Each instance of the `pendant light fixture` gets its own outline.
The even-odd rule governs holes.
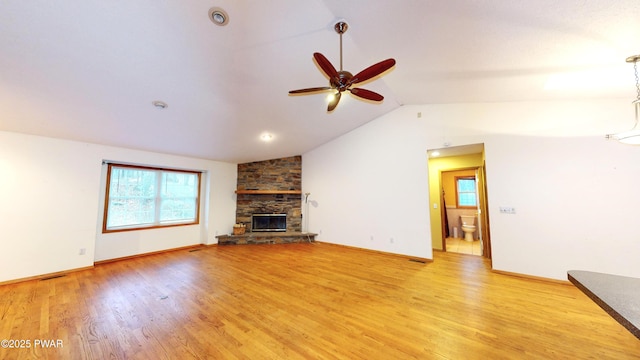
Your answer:
[[[638,74],[637,64],[640,59],[640,55],[635,55],[627,58],[625,62],[634,64],[634,69],[636,85],[636,90],[637,94],[636,98],[632,103],[635,109],[635,121],[634,126],[631,130],[615,134],[606,135],[608,139],[613,139],[625,144],[640,145],[640,128],[638,125],[639,121],[640,103],[640,84]]]

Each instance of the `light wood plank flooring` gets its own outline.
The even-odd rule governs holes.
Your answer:
[[[94,269],[72,273],[59,278],[0,286],[0,339],[29,340],[32,347],[22,349],[0,348],[0,358],[5,359],[615,359],[640,359],[640,341],[631,334],[572,285],[526,279],[491,272],[484,258],[444,252],[434,252],[434,262],[423,264],[405,258],[321,243],[276,245],[214,246],[191,252],[183,250],[98,265]],[[46,348],[34,345],[37,339],[61,340],[62,348]]]

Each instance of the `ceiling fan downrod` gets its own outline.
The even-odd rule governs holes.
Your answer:
[[[342,36],[348,29],[348,24],[343,21],[339,21],[341,22],[337,22],[334,26],[335,31],[340,35],[340,71],[343,71],[343,47]]]

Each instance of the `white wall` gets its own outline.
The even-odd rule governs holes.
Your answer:
[[[428,259],[432,257],[428,209],[428,178],[425,135],[427,123],[402,116],[387,115],[303,155],[302,168],[303,192],[310,192],[309,207],[309,231],[320,234],[316,240],[413,256]]]
[[[495,269],[561,279],[566,279],[566,270],[581,269],[640,277],[640,236],[634,234],[634,226],[637,222],[638,207],[635,201],[640,198],[640,188],[637,184],[640,174],[640,148],[607,141],[600,137],[582,137],[568,138],[525,136],[507,138],[500,136],[492,139],[486,150],[491,236]],[[501,214],[497,211],[500,206],[510,206],[516,209],[516,215]],[[527,161],[516,161],[522,157]]]
[[[0,132],[0,261],[0,282],[91,266],[95,261],[132,255],[201,243],[214,243],[216,234],[229,233],[234,222],[236,174],[237,166],[232,164],[62,140],[5,132]],[[108,160],[171,167],[186,168],[205,171],[204,181],[203,203],[209,203],[201,214],[201,224],[167,229],[100,234],[103,205],[102,162]],[[81,248],[86,249],[86,255],[78,255]]]
[[[605,134],[629,129],[633,124],[633,109],[628,100],[615,100],[463,104],[405,106],[303,155],[303,189],[311,193],[310,232],[322,232],[318,240],[402,254],[432,258],[429,226],[441,226],[428,223],[428,195],[426,149],[443,148],[445,141],[453,146],[480,143],[485,143],[490,224],[494,269],[543,277],[566,280],[566,270],[583,269],[640,277],[640,236],[633,234],[638,211],[634,200],[640,199],[640,187],[635,184],[640,175],[640,147],[625,146],[605,139]],[[499,206],[516,207],[516,214],[500,214]]]

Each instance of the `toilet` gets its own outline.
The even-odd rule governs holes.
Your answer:
[[[473,215],[462,215],[460,216],[462,224],[461,228],[464,233],[464,240],[470,242],[474,241],[474,239],[473,235],[476,230],[475,222],[476,220],[476,216],[475,214]]]

